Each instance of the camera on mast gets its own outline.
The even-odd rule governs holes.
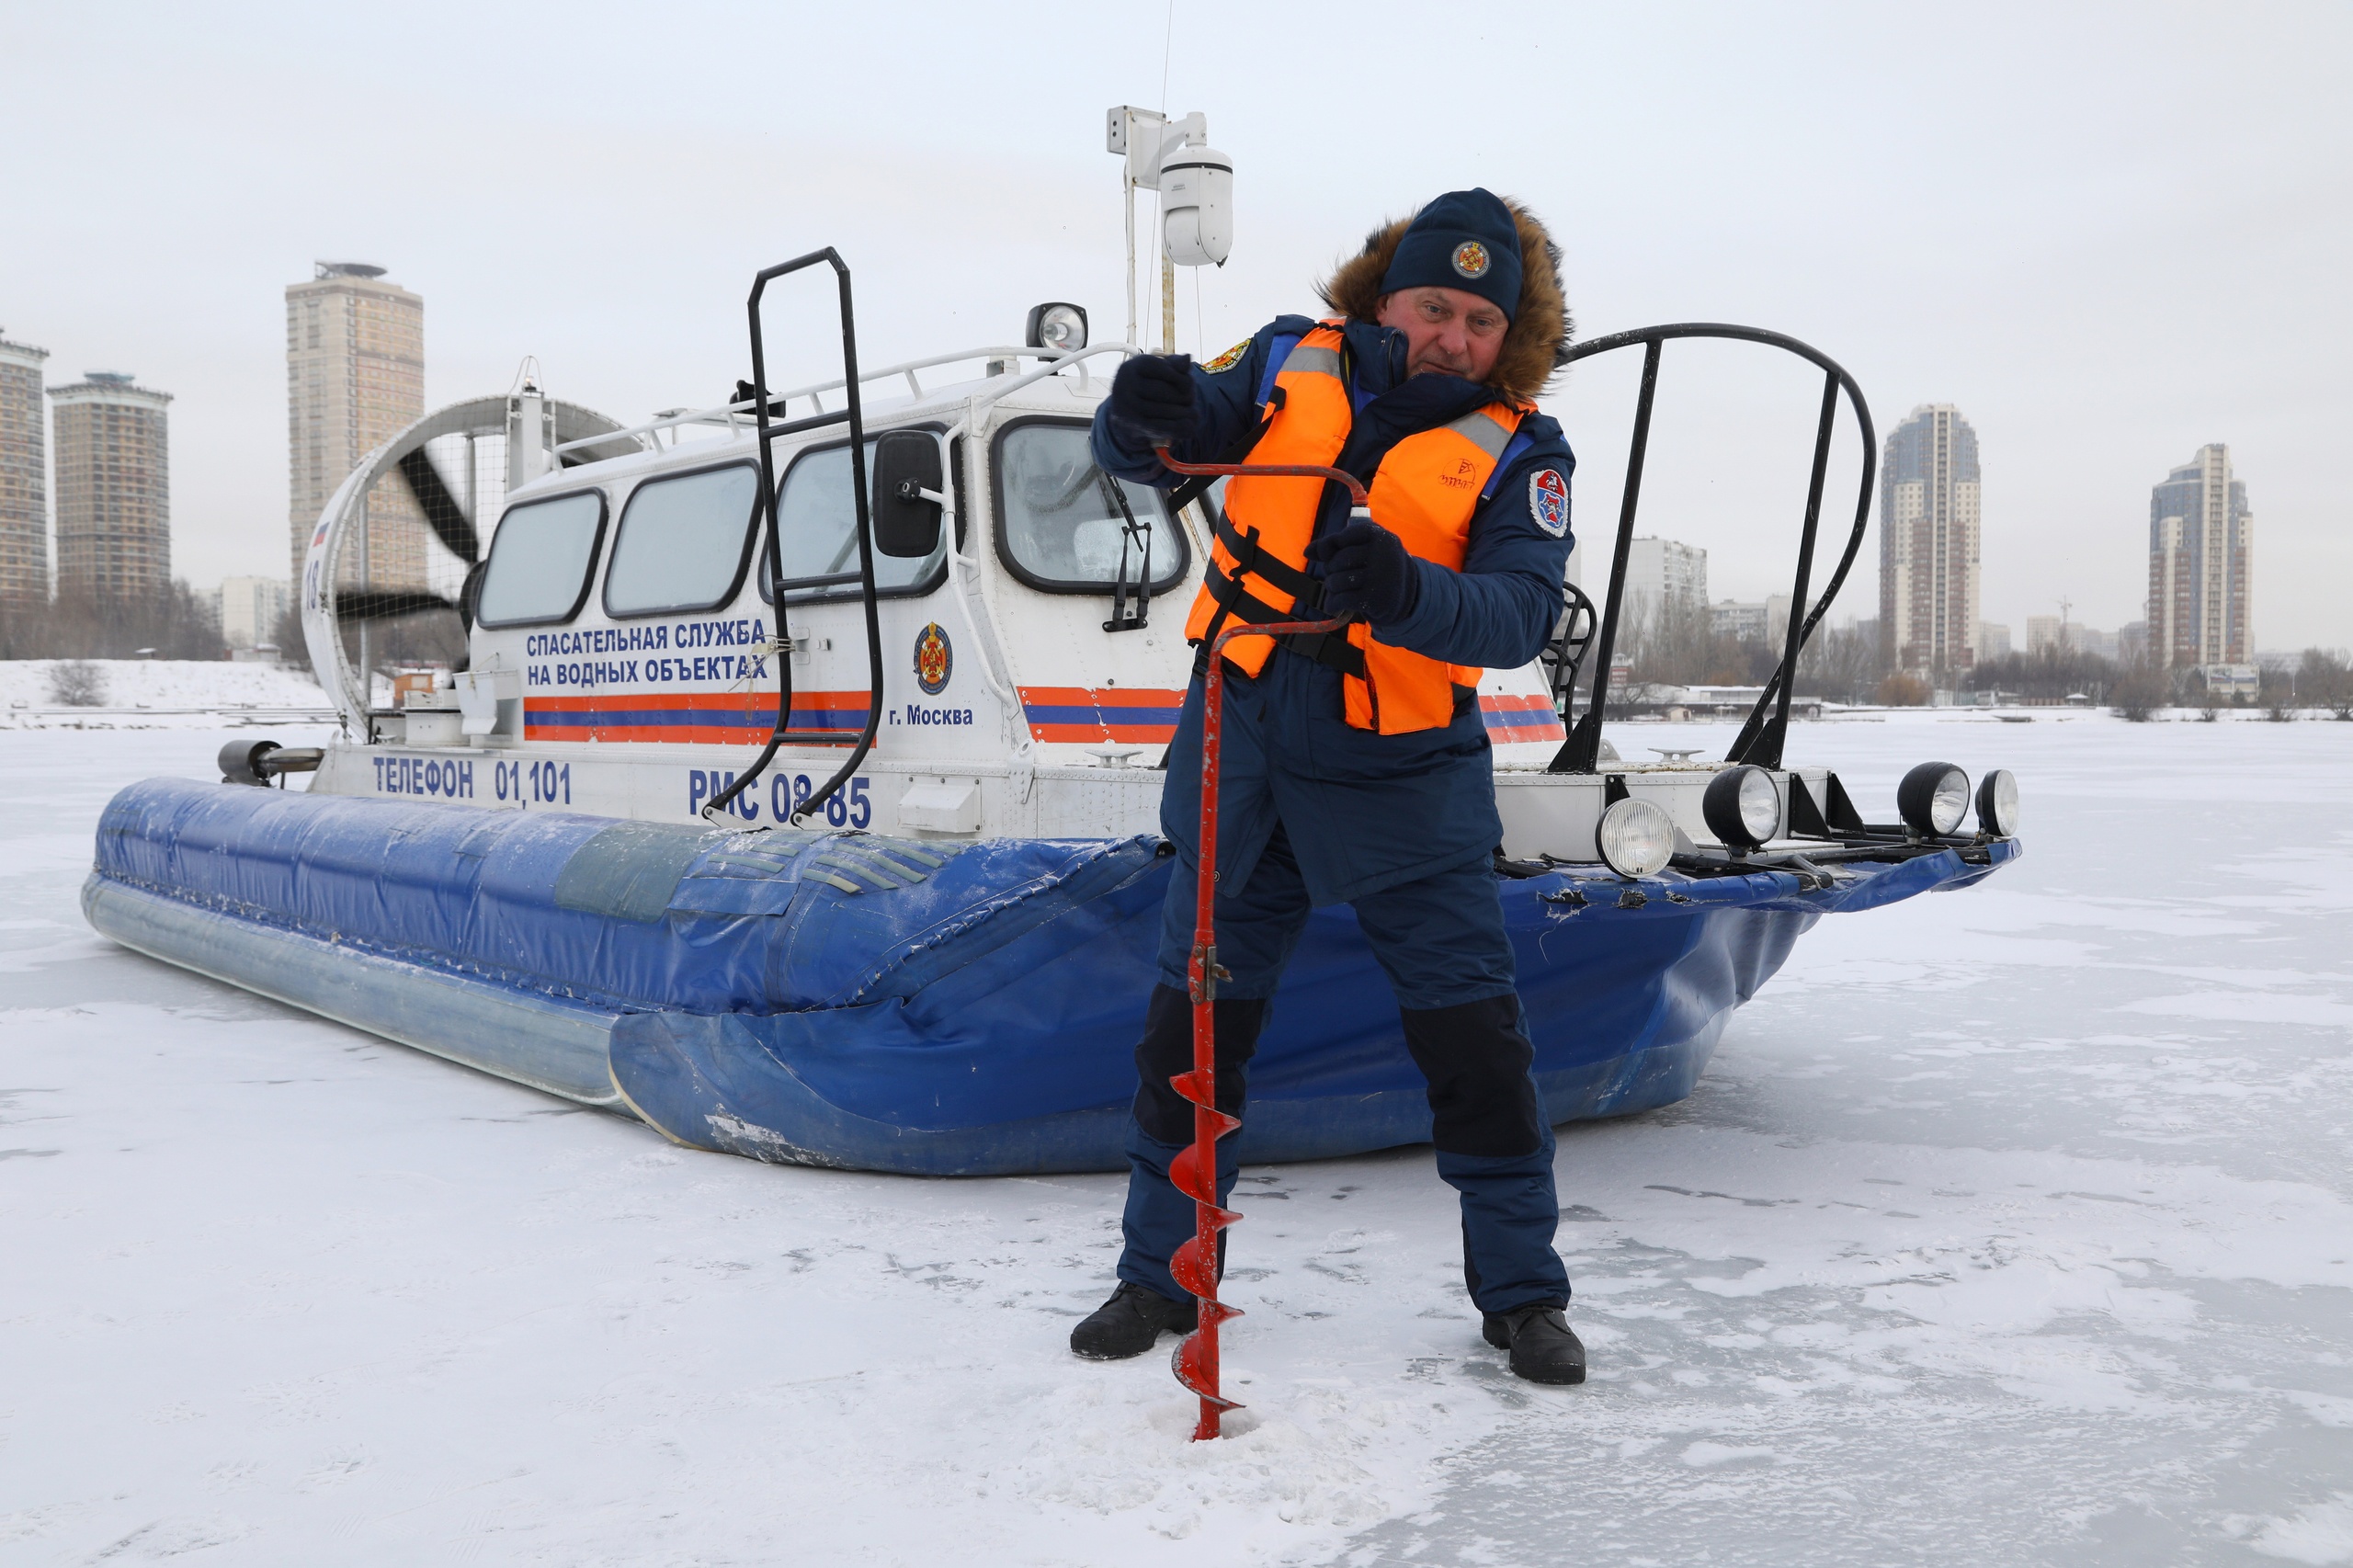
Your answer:
[[[1107,151],[1125,157],[1128,188],[1158,190],[1162,198],[1162,249],[1168,260],[1181,267],[1222,266],[1232,251],[1232,158],[1208,145],[1205,114],[1194,112],[1173,121],[1154,110],[1120,105],[1107,113]]]

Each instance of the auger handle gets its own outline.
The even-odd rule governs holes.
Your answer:
[[[1156,458],[1172,472],[1190,476],[1230,476],[1313,477],[1342,484],[1349,492],[1354,507],[1369,507],[1369,494],[1364,483],[1345,471],[1336,468],[1307,464],[1231,463],[1189,463],[1176,459],[1165,444],[1154,449]]]

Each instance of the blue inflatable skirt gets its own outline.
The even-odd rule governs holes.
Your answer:
[[[84,906],[93,926],[125,946],[393,1040],[576,1101],[635,1114],[679,1143],[776,1161],[941,1176],[1117,1169],[1171,854],[1158,838],[944,843],[835,832],[740,831],[149,779],[121,790],[102,817]],[[1501,882],[1542,1091],[1554,1122],[1641,1111],[1688,1095],[1734,1007],[1755,994],[1815,918],[1977,881],[2018,851],[1996,842],[1991,865],[1966,865],[1951,851],[1852,868],[1836,887],[1807,892],[1793,873],[1644,880],[1633,899],[1615,877],[1557,872]],[[1385,983],[1347,908],[1318,910],[1300,945],[1257,1052],[1241,1156],[1251,1163],[1320,1158],[1427,1141],[1430,1116]]]

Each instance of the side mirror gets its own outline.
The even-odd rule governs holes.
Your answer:
[[[885,557],[918,559],[931,555],[938,547],[942,521],[945,476],[939,438],[928,432],[903,430],[881,434],[875,445],[874,475],[870,496],[874,546]]]

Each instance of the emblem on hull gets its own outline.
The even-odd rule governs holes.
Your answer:
[[[948,685],[952,674],[952,649],[949,636],[941,626],[935,622],[926,625],[917,635],[914,650],[914,669],[920,688],[926,695],[938,695]]]

